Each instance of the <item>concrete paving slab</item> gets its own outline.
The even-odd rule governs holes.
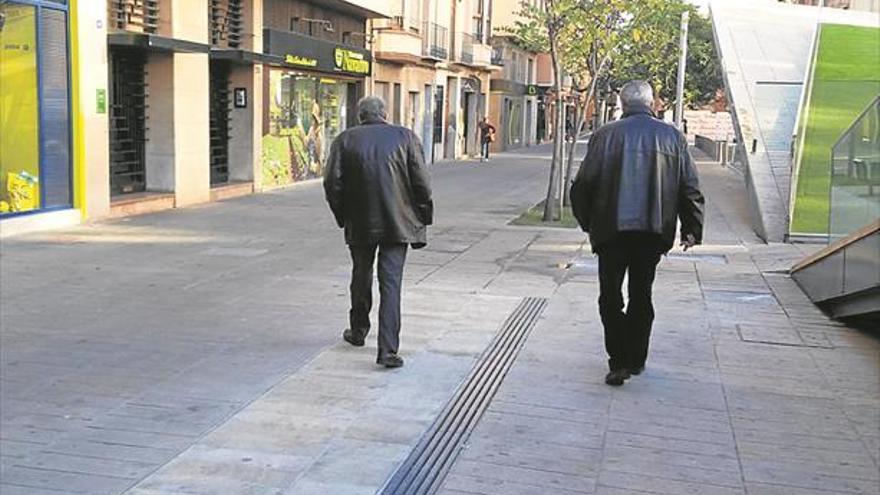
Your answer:
[[[606,364],[596,301],[595,261],[580,231],[510,227],[506,223],[543,195],[547,151],[528,150],[487,167],[440,165],[433,169],[439,201],[456,208],[440,211],[429,249],[411,253],[403,303],[403,370],[388,371],[376,366],[374,332],[363,349],[352,348],[339,340],[347,321],[348,256],[316,185],[188,209],[3,241],[0,268],[4,310],[0,315],[0,491],[4,493],[334,493],[375,493],[437,416],[522,296],[544,296],[551,301],[453,468],[441,493],[772,493],[850,492],[874,488],[879,449],[878,338],[829,321],[806,300],[785,273],[768,273],[805,255],[800,246],[762,245],[750,232],[741,192],[742,176],[716,165],[700,164],[711,217],[705,245],[688,254],[676,250],[661,262],[656,293],[657,318],[648,369],[618,390],[603,385]],[[759,344],[742,337],[781,331],[787,338]]]

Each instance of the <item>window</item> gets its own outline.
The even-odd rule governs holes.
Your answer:
[[[419,106],[419,93],[416,91],[411,91],[407,94],[409,95],[408,102],[406,109],[407,116],[404,124],[414,132],[419,133],[418,124]]]
[[[65,207],[71,204],[71,176],[68,83],[67,33],[67,15],[64,10],[43,7],[44,1],[35,6],[14,2],[0,2],[0,15],[3,19],[0,29],[0,215],[21,213],[48,207]],[[67,2],[51,2],[58,7]]]

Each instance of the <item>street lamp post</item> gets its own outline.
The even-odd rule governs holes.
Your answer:
[[[687,52],[688,25],[689,21],[689,11],[686,10],[682,15],[681,19],[680,36],[680,57],[678,69],[676,92],[675,123],[676,127],[682,129],[683,111],[683,98],[685,79]]]

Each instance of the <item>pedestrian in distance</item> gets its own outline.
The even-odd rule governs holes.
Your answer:
[[[391,369],[403,366],[403,360],[399,355],[400,311],[402,276],[408,248],[420,249],[427,244],[427,226],[433,222],[433,207],[429,174],[423,158],[422,146],[417,136],[409,129],[387,123],[385,105],[379,97],[367,96],[357,103],[359,125],[346,130],[337,136],[330,148],[323,182],[326,199],[339,227],[343,229],[352,260],[350,295],[349,327],[343,333],[343,339],[355,347],[363,346],[371,327],[373,268],[378,253],[378,276],[380,292],[377,363]]]
[[[490,122],[488,117],[483,117],[483,118],[479,125],[481,148],[481,156],[480,161],[489,161],[490,155],[489,156],[491,143],[495,141],[496,129]]]
[[[622,119],[605,125],[592,135],[586,156],[572,185],[570,194],[573,213],[582,229],[589,234],[592,250],[598,254],[600,294],[599,305],[610,369],[605,379],[606,384],[619,387],[632,375],[639,375],[644,370],[654,316],[652,288],[658,261],[674,246],[677,222],[681,223],[680,238],[684,251],[702,242],[704,197],[700,191],[697,170],[689,153],[685,136],[674,127],[654,117],[652,112],[653,94],[651,87],[644,81],[632,81],[623,86],[620,94],[623,110]],[[622,290],[624,275],[628,275],[628,302],[625,312]]]

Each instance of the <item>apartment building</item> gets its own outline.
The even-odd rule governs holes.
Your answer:
[[[489,115],[497,130],[497,138],[492,145],[493,151],[503,151],[532,145],[538,141],[539,99],[539,88],[537,84],[538,54],[519,46],[516,41],[504,28],[513,28],[524,2],[520,0],[492,0],[494,13],[491,40],[493,64],[503,68],[493,75],[490,86]],[[537,5],[540,0],[527,0],[527,4]]]
[[[375,65],[370,92],[383,98],[389,107],[389,121],[409,127],[421,137],[427,162],[478,155],[479,151],[477,123],[488,113],[488,92],[493,69],[489,41],[491,10],[491,0],[393,0],[389,5],[391,15],[389,19],[372,19],[369,24]]]

